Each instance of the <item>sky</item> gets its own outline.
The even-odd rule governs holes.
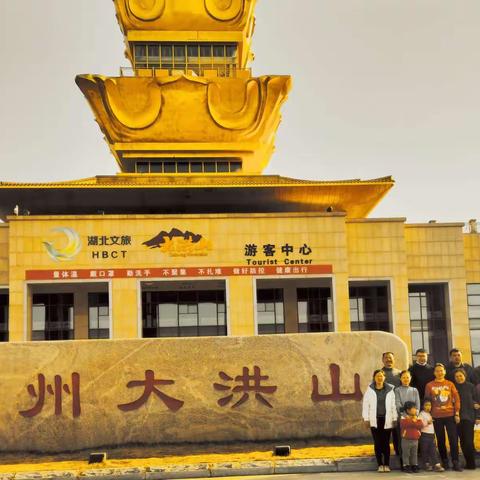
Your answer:
[[[366,179],[392,175],[397,183],[370,217],[406,217],[410,223],[432,220],[464,222],[480,216],[480,0],[258,0],[252,69],[255,75],[292,74],[293,89],[283,109],[283,119],[277,135],[276,150],[265,173],[313,180]],[[74,82],[77,73],[94,73],[117,76],[120,66],[127,66],[122,36],[116,21],[112,0],[0,0],[0,180],[29,182],[66,180],[116,173],[118,170],[86,101]]]

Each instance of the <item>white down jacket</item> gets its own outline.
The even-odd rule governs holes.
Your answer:
[[[369,421],[371,427],[377,427],[377,395],[374,389],[374,384],[372,383],[367,389],[364,395],[363,400],[362,416],[364,421]],[[398,416],[395,401],[394,386],[393,386],[385,382],[385,388],[387,389],[386,400],[386,406],[385,429],[393,428],[393,422],[397,421]]]

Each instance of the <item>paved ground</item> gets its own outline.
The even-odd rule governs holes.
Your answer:
[[[464,479],[471,480],[480,478],[480,469],[475,471],[455,472],[451,471],[440,473],[420,472],[422,473],[412,475],[400,472],[394,472],[383,474],[371,472],[327,473],[305,474],[277,475],[273,476],[259,476],[237,477],[228,477],[228,480],[238,479],[253,480],[316,480],[351,480],[355,479],[364,480],[369,480],[378,476],[379,479],[388,480],[412,478],[433,479],[439,480],[446,479]]]
[[[386,478],[395,479],[417,477],[432,479],[454,479],[459,478],[480,480],[480,470],[474,471],[435,473],[423,472],[411,475],[400,472],[397,457],[391,457],[391,465],[394,470],[390,473],[378,473],[374,457],[365,456],[335,459],[331,458],[313,459],[297,459],[289,458],[266,461],[251,461],[207,462],[192,464],[158,464],[122,465],[114,460],[94,467],[83,462],[81,467],[63,463],[54,465],[49,471],[34,466],[26,471],[16,469],[10,470],[8,464],[0,467],[0,480],[87,480],[87,478],[101,480],[164,480],[202,478],[223,478],[251,480],[332,480]],[[480,456],[476,464],[480,467]],[[65,470],[58,470],[61,465]]]

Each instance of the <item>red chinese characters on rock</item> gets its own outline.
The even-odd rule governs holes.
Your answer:
[[[63,407],[63,392],[72,396],[72,414],[74,418],[79,417],[81,413],[80,396],[80,374],[75,372],[71,376],[71,388],[68,384],[64,384],[61,375],[55,375],[53,386],[50,384],[46,385],[46,380],[44,374],[38,374],[38,381],[37,390],[32,383],[27,386],[27,390],[31,397],[37,399],[36,403],[31,409],[20,411],[19,414],[26,418],[34,417],[41,413],[45,405],[46,397],[46,392],[54,397],[54,411],[55,415],[62,415]]]
[[[264,385],[270,378],[266,375],[262,375],[260,366],[254,366],[252,374],[249,367],[243,367],[242,374],[233,377],[222,371],[217,374],[224,383],[213,383],[213,389],[225,395],[216,401],[219,406],[224,407],[233,402],[230,408],[234,409],[239,407],[250,399],[251,393],[260,404],[272,409],[274,407],[266,397],[275,393],[278,387],[274,385]],[[20,415],[26,418],[33,418],[40,414],[44,408],[49,394],[54,397],[54,412],[56,416],[62,415],[64,398],[66,394],[71,396],[73,418],[79,417],[81,413],[80,394],[80,374],[75,372],[71,374],[71,386],[63,382],[61,375],[55,375],[53,384],[47,384],[45,375],[38,373],[37,385],[29,384],[26,389],[31,397],[37,400],[31,409],[19,411]],[[143,393],[135,400],[129,403],[116,405],[118,409],[124,412],[134,411],[144,406],[152,395],[158,397],[171,412],[178,412],[184,405],[184,401],[169,396],[157,387],[175,385],[175,380],[156,379],[154,370],[145,370],[145,380],[132,380],[127,383],[126,388],[143,387]],[[331,401],[335,402],[348,401],[361,401],[363,397],[360,386],[360,374],[354,373],[354,391],[349,393],[341,393],[340,388],[341,371],[339,365],[330,363],[329,367],[331,384],[331,393],[323,394],[319,393],[319,382],[317,374],[312,376],[312,388],[311,399],[314,403]],[[229,385],[230,381],[236,383]]]
[[[262,382],[270,378],[265,375],[261,375],[260,367],[254,365],[253,370],[253,375],[250,375],[250,371],[248,367],[243,367],[243,374],[233,378],[221,370],[218,375],[223,381],[228,382],[234,381],[241,384],[233,387],[218,383],[213,384],[214,389],[225,393],[232,392],[226,396],[221,398],[216,402],[219,406],[224,407],[232,401],[235,393],[242,393],[241,398],[232,405],[231,408],[237,408],[248,400],[251,393],[255,393],[256,400],[269,408],[273,408],[269,401],[262,394],[273,394],[277,390],[277,386],[262,386]]]
[[[344,401],[348,400],[361,401],[363,396],[360,387],[360,376],[357,372],[354,376],[354,393],[340,393],[340,367],[336,364],[330,364],[329,368],[332,388],[332,393],[328,394],[319,394],[319,383],[317,375],[312,375],[312,391],[311,398],[313,402],[338,401]]]
[[[145,380],[134,380],[127,383],[127,388],[144,387],[144,392],[138,399],[130,403],[117,405],[119,409],[125,412],[136,410],[145,404],[151,395],[153,394],[162,400],[169,410],[176,412],[184,406],[184,401],[179,400],[169,396],[156,388],[156,386],[167,385],[172,385],[176,382],[172,380],[156,380],[155,377],[154,371],[150,370],[145,370]]]

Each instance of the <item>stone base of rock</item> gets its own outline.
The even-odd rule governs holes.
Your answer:
[[[286,460],[276,461],[274,465],[274,474],[280,474],[319,473],[338,472],[337,463],[332,459],[309,459],[307,460]]]
[[[353,458],[344,459],[340,461],[336,462],[337,471],[340,472],[370,471],[376,470],[378,468],[377,463],[375,458],[366,458],[358,457],[360,458],[351,457]]]
[[[48,480],[52,479],[57,480],[75,480],[79,477],[79,473],[74,471],[56,471],[54,472],[44,472],[22,473],[12,474],[11,479],[18,480]],[[3,480],[3,477],[0,477],[0,480]]]
[[[112,469],[98,470],[92,469],[81,472],[77,478],[80,480],[89,478],[93,478],[105,480],[115,480],[119,479],[124,480],[144,480],[146,476],[145,475],[145,469],[139,468],[131,468],[127,469]]]
[[[161,467],[150,467],[146,469],[145,476],[145,480],[181,479],[194,478],[203,478],[212,476],[208,464],[198,464],[196,465],[180,465]]]

